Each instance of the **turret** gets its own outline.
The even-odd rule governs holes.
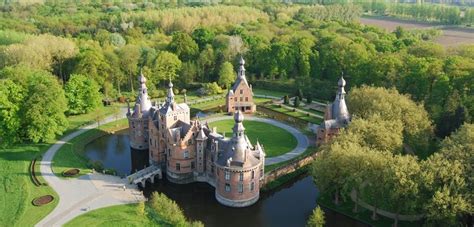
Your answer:
[[[148,96],[146,84],[146,79],[141,72],[138,78],[140,85],[139,90],[134,107],[132,114],[130,111],[130,107],[127,113],[127,117],[129,122],[129,126],[130,134],[129,133],[130,141],[130,146],[134,149],[140,150],[144,150],[148,149],[149,145],[148,143],[149,137],[148,131],[149,113],[152,106],[151,102]]]
[[[346,93],[344,88],[346,84],[346,82],[343,77],[342,75],[338,82],[338,89],[336,97],[332,107],[332,119],[334,119],[341,123],[346,124],[350,121],[350,117],[345,100],[345,95]]]

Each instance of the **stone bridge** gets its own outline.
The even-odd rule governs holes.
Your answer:
[[[148,180],[152,183],[154,183],[155,178],[157,175],[160,180],[162,177],[162,172],[161,167],[154,165],[150,166],[135,173],[134,173],[127,177],[129,183],[132,184],[136,184],[142,187],[145,187],[146,181]]]

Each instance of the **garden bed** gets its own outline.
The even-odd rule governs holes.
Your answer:
[[[33,198],[32,204],[35,206],[40,206],[45,205],[51,203],[54,199],[55,198],[51,195],[46,195],[38,197],[34,199]]]
[[[80,170],[76,168],[72,169],[70,169],[63,171],[62,175],[65,177],[70,177],[78,175],[80,172]]]

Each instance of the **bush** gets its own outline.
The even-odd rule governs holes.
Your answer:
[[[296,108],[300,106],[300,100],[299,96],[296,96],[294,102],[294,107]]]
[[[201,94],[202,95],[214,95],[223,93],[223,91],[221,87],[215,82],[212,83],[209,83],[203,84],[202,88],[197,92]]]
[[[287,95],[285,95],[283,99],[284,99],[284,104],[288,105],[289,103],[289,96]]]

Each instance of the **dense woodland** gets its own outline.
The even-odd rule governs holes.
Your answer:
[[[167,3],[54,3],[25,5],[5,4],[0,7],[0,144],[7,145],[18,142],[42,142],[61,134],[66,128],[66,116],[93,111],[103,99],[116,100],[120,97],[134,99],[139,71],[145,73],[150,94],[154,100],[163,98],[166,83],[170,78],[176,85],[176,95],[184,89],[191,91],[203,87],[208,94],[224,92],[234,80],[239,56],[245,56],[248,79],[258,88],[284,91],[291,94],[300,89],[306,98],[329,101],[334,98],[337,81],[342,74],[348,82],[348,102],[354,120],[350,127],[334,142],[322,148],[325,153],[312,172],[322,191],[339,195],[355,186],[362,198],[368,202],[376,202],[369,198],[386,198],[388,192],[391,200],[377,206],[400,213],[425,213],[431,222],[454,223],[472,212],[472,187],[473,137],[472,118],[474,111],[474,44],[447,49],[431,41],[441,33],[435,30],[405,30],[401,28],[389,33],[377,28],[360,24],[357,20],[365,11],[384,15],[388,8],[397,14],[411,14],[402,7],[415,8],[419,6],[388,6],[382,10],[378,5],[342,5],[254,4],[249,7],[231,3],[206,6],[185,4],[181,1],[171,1]],[[441,10],[439,14],[410,16],[452,24],[465,23],[467,18],[452,20],[452,13]],[[354,163],[344,165],[354,169],[338,169],[333,166],[350,161]],[[370,175],[363,170],[371,169]],[[367,159],[371,162],[356,162]],[[324,173],[339,174],[328,176]]]

